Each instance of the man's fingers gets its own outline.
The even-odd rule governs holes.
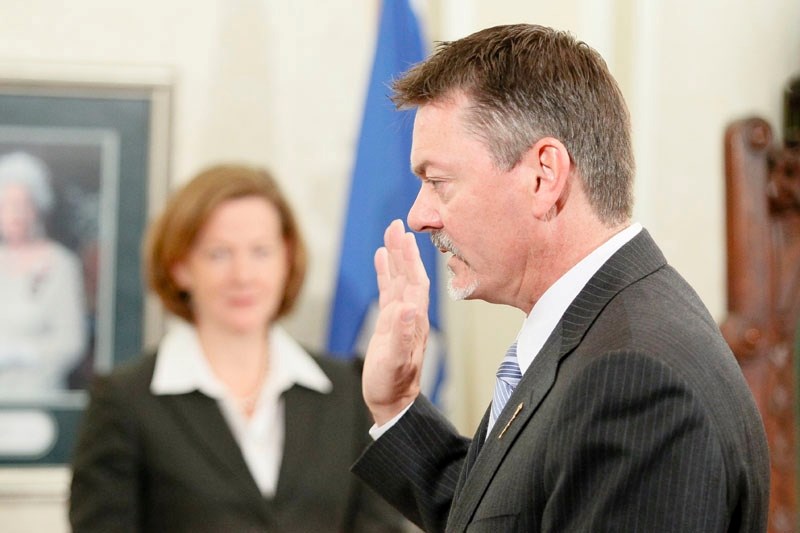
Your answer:
[[[417,313],[417,309],[412,305],[408,304],[398,305],[397,311],[397,315],[394,320],[394,334],[392,340],[395,353],[407,355],[411,358],[416,340],[415,336],[416,330],[415,321]]]
[[[425,286],[426,290],[429,285],[429,280],[422,261],[415,236],[411,233],[406,233],[403,237],[402,249],[403,259],[405,266],[406,277],[410,284]]]
[[[379,293],[379,309],[383,309],[389,300],[390,294],[390,288],[391,280],[389,262],[389,254],[385,247],[381,247],[376,252],[374,258],[374,262]]]
[[[390,263],[390,272],[393,277],[400,275],[402,268],[402,248],[404,228],[401,220],[397,219],[390,223],[384,234],[385,247],[389,253]]]
[[[407,285],[407,275],[408,265],[404,258],[405,253],[404,250],[406,238],[405,228],[401,220],[395,219],[387,228],[384,234],[385,247],[387,251],[388,255],[389,277],[390,283],[384,286],[388,290],[384,293],[389,300],[402,301],[404,297],[405,290]]]
[[[396,219],[387,228],[384,234],[385,246],[378,249],[374,257],[379,293],[379,308],[383,311],[391,304],[401,305],[405,318],[411,321],[416,329],[416,336],[420,337],[420,332],[427,332],[427,312],[430,282],[421,259],[415,237],[411,232],[406,232],[402,221]],[[386,332],[390,328],[398,327],[398,333],[405,329],[399,322],[399,310],[395,308],[381,319],[381,331]]]
[[[387,421],[419,394],[419,376],[429,327],[427,314],[429,281],[424,269],[414,235],[406,232],[402,221],[396,219],[387,228],[384,234],[384,246],[376,251],[374,258],[379,294],[379,311],[374,331],[367,350],[364,374],[364,397],[375,419]]]

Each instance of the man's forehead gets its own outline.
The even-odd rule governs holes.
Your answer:
[[[467,126],[465,114],[469,101],[464,95],[443,100],[432,101],[421,106],[417,109],[414,125],[410,158],[411,162],[411,171],[420,176],[424,176],[429,168],[434,168],[441,171],[446,171],[453,162],[447,159],[455,156],[451,153],[477,141],[482,142],[471,134]]]

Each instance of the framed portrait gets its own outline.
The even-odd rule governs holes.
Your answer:
[[[0,65],[0,302],[0,466],[57,465],[69,462],[80,417],[88,402],[88,386],[94,375],[107,373],[117,364],[138,354],[160,336],[163,318],[159,307],[147,299],[141,269],[141,239],[149,217],[161,208],[168,187],[171,75],[167,69],[117,69],[54,65]]]

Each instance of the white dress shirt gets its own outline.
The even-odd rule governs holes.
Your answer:
[[[332,389],[332,383],[313,359],[300,345],[279,326],[273,326],[269,333],[269,371],[258,398],[252,417],[247,419],[241,411],[236,400],[213,372],[204,354],[195,328],[185,322],[177,321],[160,343],[150,390],[154,395],[183,394],[196,390],[216,400],[240,448],[252,476],[264,496],[271,497],[275,493],[283,453],[285,432],[284,403],[281,394],[297,384],[322,393],[329,393]]]
[[[616,234],[577,263],[546,290],[536,303],[526,318],[516,339],[518,363],[523,376],[542,347],[559,322],[569,306],[592,277],[608,259],[642,230],[641,224],[635,223]],[[377,439],[395,424],[410,407],[410,405],[391,420],[380,427],[373,425],[369,432],[373,439]],[[487,429],[487,436],[492,427],[491,421]]]

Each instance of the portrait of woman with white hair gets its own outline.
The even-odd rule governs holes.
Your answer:
[[[0,155],[0,302],[0,398],[39,397],[44,393],[66,389],[68,376],[84,355],[87,339],[82,266],[77,256],[64,245],[47,236],[45,221],[55,202],[49,170],[43,161],[26,152],[17,151]]]

